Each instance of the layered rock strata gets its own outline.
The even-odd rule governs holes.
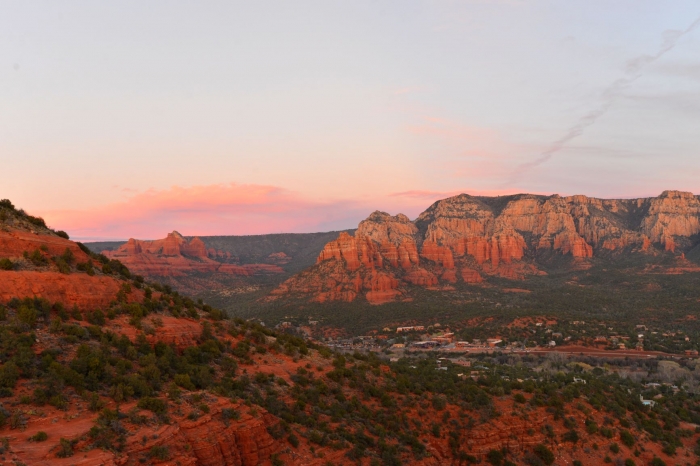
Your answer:
[[[543,265],[554,255],[568,257],[574,267],[580,267],[600,254],[681,253],[696,245],[700,231],[700,200],[693,193],[666,191],[654,198],[607,200],[578,195],[569,197],[532,195],[526,194],[496,197],[480,197],[463,194],[436,202],[414,221],[401,214],[394,216],[376,211],[360,223],[354,236],[344,233],[326,245],[319,255],[315,266],[292,277],[273,292],[272,299],[292,293],[307,295],[317,301],[339,300],[352,301],[361,295],[374,304],[402,298],[409,286],[435,287],[443,283],[482,283],[485,277],[496,276],[513,279],[523,279],[530,275],[544,274]]]
[[[114,251],[103,251],[107,257],[120,260],[133,272],[150,278],[165,277],[182,277],[195,273],[211,274],[216,273],[231,275],[245,276],[275,274],[281,274],[285,272],[278,264],[243,264],[231,263],[232,258],[230,253],[207,248],[205,244],[201,239],[196,237],[188,240],[179,233],[175,231],[170,233],[163,239],[150,241],[131,239]]]

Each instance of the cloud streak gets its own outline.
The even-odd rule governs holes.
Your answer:
[[[684,30],[678,30],[666,31],[658,51],[652,55],[644,54],[627,61],[623,76],[609,85],[603,92],[600,98],[599,106],[581,117],[563,136],[552,143],[539,157],[534,160],[517,166],[510,181],[515,181],[528,171],[548,161],[571,141],[583,134],[586,129],[596,123],[599,118],[606,114],[624,90],[642,76],[644,69],[674,48],[680,38],[696,29],[700,24],[700,16]]]
[[[153,189],[134,195],[125,201],[89,210],[67,210],[39,212],[53,227],[67,230],[73,237],[85,239],[125,239],[131,237],[145,239],[160,238],[174,229],[188,235],[241,235],[286,232],[307,232],[350,228],[357,224],[357,219],[367,215],[368,207],[359,202],[342,200],[322,201],[304,198],[297,193],[275,186],[234,184],[236,183],[186,187],[175,186],[164,190]]]

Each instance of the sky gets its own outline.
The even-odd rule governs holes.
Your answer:
[[[211,235],[325,231],[353,228],[375,209],[415,217],[434,201],[463,192],[475,195],[530,193],[622,198],[654,196],[669,188],[700,193],[700,3],[693,1],[605,0],[321,1],[138,1],[0,0],[0,195],[79,240],[158,238],[175,229],[186,235]]]

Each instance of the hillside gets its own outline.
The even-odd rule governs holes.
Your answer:
[[[673,462],[677,458],[694,458],[700,412],[694,360],[600,363],[599,367],[559,358],[483,356],[462,363],[409,356],[393,364],[372,354],[338,354],[321,345],[241,319],[230,319],[222,312],[134,275],[116,260],[89,252],[7,203],[0,205],[3,239],[0,262],[6,266],[1,282],[12,298],[0,300],[0,459],[19,465],[129,465],[133,464],[204,465],[456,465],[487,461],[494,465],[571,463],[598,464],[604,461]],[[665,380],[684,379],[680,390],[644,386],[644,380]],[[11,289],[9,277],[26,274],[33,287]],[[117,288],[80,288],[86,277],[114,284]],[[54,280],[57,273],[70,279],[75,293],[60,292],[66,282]],[[631,370],[644,375],[641,381],[623,375]],[[653,397],[656,404],[652,409],[640,401]],[[37,246],[38,253],[27,250],[23,248]]]

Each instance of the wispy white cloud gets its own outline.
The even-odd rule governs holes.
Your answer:
[[[683,30],[676,30],[666,31],[658,50],[654,55],[643,54],[629,60],[625,63],[623,76],[611,83],[601,94],[597,107],[582,116],[566,131],[564,135],[555,141],[534,160],[518,165],[512,173],[510,183],[517,180],[530,170],[546,162],[563,149],[569,143],[583,134],[585,130],[597,122],[601,117],[607,113],[623,92],[627,88],[641,77],[645,68],[665,55],[675,47],[679,39],[695,30],[700,24],[700,16]]]

